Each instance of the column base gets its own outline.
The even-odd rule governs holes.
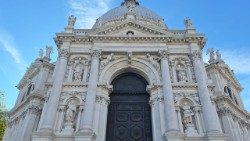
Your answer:
[[[94,141],[96,136],[93,130],[89,129],[84,129],[80,131],[75,134],[75,141]]]
[[[41,131],[33,133],[32,137],[32,141],[53,141],[55,135],[53,133],[49,132],[44,132]]]
[[[229,137],[229,135],[220,133],[207,133],[206,137],[206,141],[228,141]]]

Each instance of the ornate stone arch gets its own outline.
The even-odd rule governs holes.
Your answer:
[[[160,75],[153,65],[146,61],[141,59],[133,58],[131,63],[128,62],[127,58],[122,58],[109,63],[108,65],[104,67],[100,73],[99,82],[103,84],[111,84],[112,80],[117,76],[120,74],[127,72],[134,72],[142,76],[148,81],[149,85],[156,84],[160,84],[161,82]]]
[[[183,102],[187,101],[188,102],[193,106],[199,106],[195,100],[191,98],[187,97],[183,97],[179,99],[176,104],[179,106],[182,106]]]

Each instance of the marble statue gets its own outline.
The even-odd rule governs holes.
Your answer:
[[[82,81],[83,71],[84,73],[83,66],[82,64],[78,64],[75,68],[75,70],[73,76],[73,81]]]
[[[50,46],[46,46],[46,58],[49,58],[50,60],[50,56],[52,52],[52,50],[53,48]]]
[[[103,68],[107,65],[112,61],[114,60],[114,53],[112,53],[109,55],[105,58],[103,58],[105,59],[101,61],[101,68]]]
[[[184,21],[186,29],[192,29],[193,28],[193,24],[191,19],[190,18],[186,18]]]
[[[178,82],[187,82],[188,80],[184,66],[180,64],[178,64],[176,68],[176,70]]]
[[[74,105],[70,104],[69,106],[68,104],[68,107],[66,111],[65,118],[65,122],[68,123],[73,123],[75,119],[76,111],[76,105]]]
[[[70,15],[68,19],[68,26],[69,28],[73,28],[75,25],[76,19],[78,18],[74,17],[76,16]]]
[[[217,60],[221,60],[221,53],[220,55],[219,50],[217,50],[216,53],[216,58]]]
[[[178,73],[178,78],[179,82],[187,82],[187,78],[185,70],[179,70]]]
[[[213,48],[211,48],[207,50],[207,54],[211,55],[210,56],[209,62],[213,62],[215,59],[215,52]]]
[[[40,49],[39,52],[39,58],[43,58],[43,49]]]

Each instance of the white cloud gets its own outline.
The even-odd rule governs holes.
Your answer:
[[[77,25],[81,28],[91,28],[94,24],[97,18],[98,18],[103,14],[111,8],[109,6],[112,0],[68,0],[70,10],[69,14],[74,15],[77,17]]]
[[[20,53],[15,47],[14,41],[11,35],[7,32],[1,29],[0,30],[0,47],[2,47],[5,51],[9,53],[12,58],[13,58],[15,62],[19,67],[22,71],[26,69],[27,64],[22,58],[21,54]]]

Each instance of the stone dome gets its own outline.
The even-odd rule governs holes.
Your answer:
[[[93,27],[94,28],[98,28],[115,24],[129,19],[133,19],[137,21],[142,22],[146,24],[148,24],[152,26],[156,26],[164,28],[166,28],[166,26],[164,22],[164,19],[156,14],[152,11],[139,5],[139,2],[135,0],[124,0],[124,2],[122,2],[121,6],[118,7],[110,10],[103,15],[99,18],[97,20]]]

